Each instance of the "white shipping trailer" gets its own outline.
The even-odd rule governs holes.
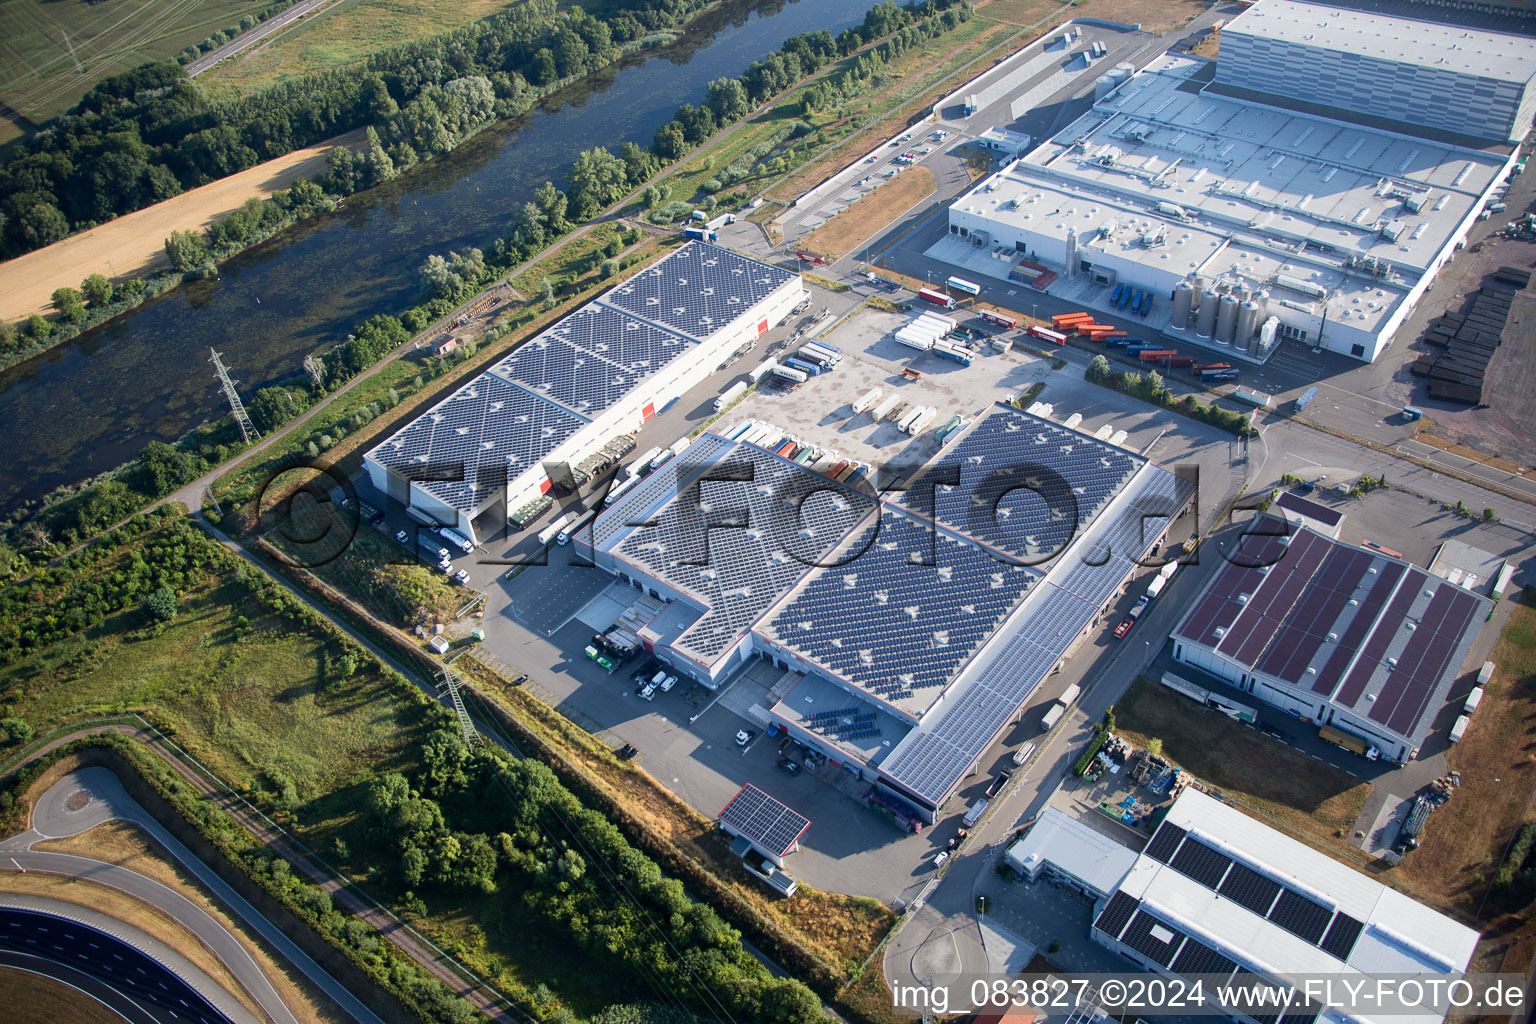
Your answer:
[[[901,402],[900,396],[893,394],[878,402],[871,411],[872,418],[877,421],[885,419]]]
[[[862,413],[876,404],[882,396],[882,389],[877,387],[871,389],[852,403],[852,409],[855,414]]]
[[[717,413],[729,406],[746,394],[749,386],[746,381],[738,381],[723,391],[714,401],[714,409]]]

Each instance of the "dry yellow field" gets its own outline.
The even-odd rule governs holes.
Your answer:
[[[936,183],[931,171],[923,166],[910,167],[891,181],[860,198],[802,239],[799,247],[834,261],[856,249],[878,232],[885,228],[909,209],[936,190]]]
[[[51,313],[50,295],[61,286],[76,287],[90,274],[100,273],[115,281],[162,269],[168,264],[163,249],[164,239],[174,230],[201,230],[237,209],[250,197],[265,197],[289,187],[302,178],[318,176],[326,169],[326,154],[337,145],[360,146],[364,133],[355,131],[256,166],[0,264],[0,320],[19,321],[34,313]]]

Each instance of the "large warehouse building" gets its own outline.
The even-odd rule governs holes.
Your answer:
[[[1312,720],[1363,737],[1391,759],[1405,762],[1418,754],[1488,612],[1488,600],[1406,562],[1375,550],[1355,547],[1268,515],[1258,518],[1243,537],[1241,546],[1213,577],[1172,634],[1174,658],[1215,674],[1267,703]]]
[[[902,490],[882,498],[834,481],[757,446],[708,432],[596,519],[589,539],[595,564],[665,602],[640,636],[660,659],[711,687],[755,656],[804,675],[764,716],[931,820],[979,758],[1019,714],[1033,692],[1086,636],[1193,496],[1193,485],[1120,448],[1011,407],[997,406],[977,418]]]
[[[1120,284],[1152,295],[1147,329],[1263,358],[1283,338],[1374,361],[1472,226],[1518,155],[1507,139],[1530,129],[1536,37],[1413,20],[1424,6],[1381,0],[1367,13],[1284,0],[1261,0],[1223,28],[1220,63],[1166,53],[1135,75],[1116,70],[1086,115],[978,184],[949,208],[950,232],[1011,258],[986,261],[994,276],[1024,280],[1039,273],[1019,264],[1027,258],[1060,274],[1052,290],[1105,305]],[[1413,128],[1399,119],[1421,113],[1461,124],[1458,133]],[[1286,46],[1303,47],[1293,59],[1270,54]],[[1421,81],[1449,91],[1427,100]]]
[[[663,407],[707,378],[726,357],[786,318],[805,295],[799,275],[701,241],[690,241],[589,304],[556,322],[367,453],[364,460],[376,488],[476,540],[475,519],[494,510],[499,519],[552,489],[550,471],[561,464],[574,466],[618,435],[631,433]]]
[[[1475,931],[1190,786],[1174,802],[1151,839],[1097,910],[1090,937],[1145,969],[1158,973],[1220,975],[1239,980],[1247,973],[1272,981],[1324,976],[1348,983],[1370,983],[1395,976],[1454,975],[1467,969],[1480,937]],[[1352,1009],[1338,1020],[1440,1022],[1446,1013],[1425,1007],[1423,1012],[1395,1015]],[[1327,1008],[1297,1000],[1283,1020],[1312,1021]],[[1237,1011],[1231,1018],[1261,1024],[1274,1024],[1279,1013],[1262,1020]]]
[[[1524,35],[1423,19],[1424,8],[1410,3],[1372,4],[1367,10],[1293,0],[1261,0],[1222,29],[1217,88],[1237,90],[1262,102],[1310,104],[1344,120],[1357,116],[1390,121],[1395,132],[1420,136],[1429,131],[1499,142],[1518,142],[1530,131],[1536,107],[1536,40]]]

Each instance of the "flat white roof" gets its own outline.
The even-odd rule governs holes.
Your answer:
[[[1006,857],[1019,870],[1031,874],[1046,864],[1078,880],[1100,894],[1111,892],[1123,881],[1138,857],[1136,852],[1084,822],[1054,807],[1047,807],[1031,829],[1007,850]]]
[[[1370,975],[1462,972],[1467,968],[1480,937],[1477,932],[1237,810],[1190,787],[1174,803],[1160,829],[1173,825],[1223,854],[1333,911],[1349,915],[1363,926],[1345,961],[1245,906],[1233,895],[1223,895],[1143,851],[1118,891],[1143,902],[1151,913],[1255,970],[1290,975],[1343,972]],[[1422,1018],[1392,1017],[1392,1021],[1440,1019],[1431,1013]]]
[[[1291,0],[1261,0],[1224,26],[1223,32],[1244,34],[1384,60],[1493,79],[1524,83],[1536,76],[1536,39],[1431,21],[1414,20],[1406,14],[1388,15]]]
[[[1075,227],[1080,247],[1181,276],[1197,271],[1209,278],[1232,273],[1309,313],[1322,314],[1319,298],[1275,284],[1276,275],[1326,290],[1329,321],[1372,331],[1390,315],[1492,188],[1506,160],[1499,155],[1191,90],[1190,77],[1203,62],[1168,53],[1095,105],[1090,112],[957,200],[952,208],[1024,231],[1061,239]],[[1163,213],[1159,204],[1171,204],[1185,212],[1183,218]]]

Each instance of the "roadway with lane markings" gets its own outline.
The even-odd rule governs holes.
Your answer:
[[[106,768],[85,768],[64,776],[40,797],[33,811],[32,828],[0,844],[0,870],[34,870],[80,878],[109,885],[156,907],[183,924],[212,950],[275,1023],[297,1024],[296,1019],[247,951],[232,934],[185,896],[143,875],[121,866],[78,856],[31,850],[38,841],[75,835],[108,820],[126,820],[145,830],[165,851],[199,880],[220,901],[287,959],[359,1024],[383,1024],[382,1020],[198,858],[125,792],[118,777]]]

